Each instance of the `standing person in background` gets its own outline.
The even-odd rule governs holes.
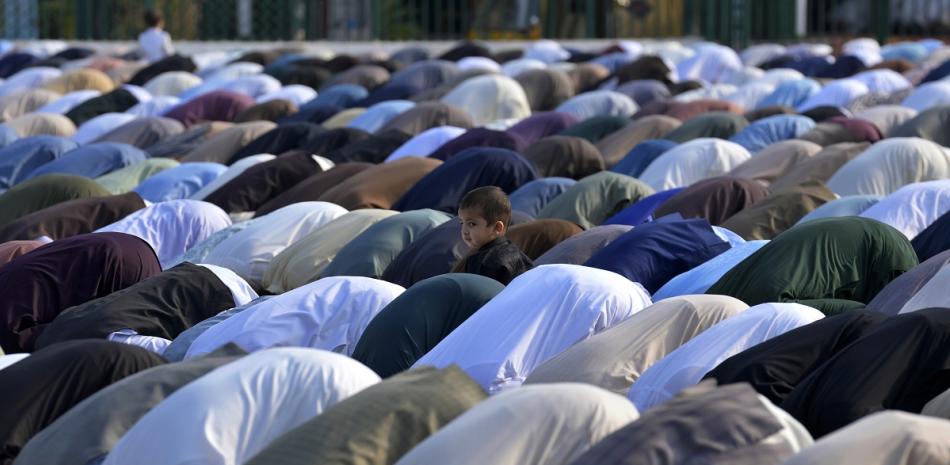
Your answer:
[[[167,32],[163,30],[164,22],[162,16],[154,10],[148,9],[144,15],[144,19],[147,29],[140,34],[138,39],[139,45],[146,59],[151,63],[158,61],[173,54],[174,52],[170,36]]]

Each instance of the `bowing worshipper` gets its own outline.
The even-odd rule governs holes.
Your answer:
[[[938,218],[912,239],[912,244],[920,261],[925,261],[941,253],[946,250],[950,249],[950,243],[947,242],[950,237],[947,229],[950,224],[950,215],[944,213]]]
[[[407,157],[396,161],[373,166],[363,169],[328,189],[319,197],[320,201],[334,203],[350,210],[365,208],[389,209],[400,210],[394,207],[415,185],[441,165],[442,161],[419,157]],[[440,182],[447,182],[444,178]]]
[[[110,193],[93,180],[79,176],[60,174],[48,174],[19,184],[0,195],[0,226],[4,226],[25,216],[51,206],[72,200],[106,196]]]
[[[212,162],[232,165],[241,159],[235,159],[235,155],[244,147],[275,128],[277,124],[267,121],[253,121],[235,124],[221,131],[206,139],[182,157],[182,162]],[[259,152],[263,153],[273,153],[271,152]],[[251,154],[244,157],[255,155]]]
[[[626,396],[643,412],[667,402],[682,390],[700,382],[703,376],[724,360],[751,347],[794,329],[821,319],[824,315],[816,309],[804,305],[787,303],[768,303],[754,306],[733,317],[719,323],[683,344],[649,367],[633,384]]]
[[[696,294],[703,294],[727,272],[764,246],[770,241],[756,240],[733,245],[731,248],[712,258],[677,275],[668,281],[652,295],[655,301],[677,296]]]
[[[44,135],[19,139],[0,150],[0,192],[4,192],[20,182],[27,180],[32,172],[46,164],[59,158],[78,147],[77,143],[61,137]]]
[[[728,112],[712,112],[689,119],[675,129],[667,133],[663,138],[680,144],[700,138],[708,138],[729,139],[746,128],[750,124],[743,116]]]
[[[227,167],[221,164],[208,162],[198,162],[194,163],[184,163],[157,173],[145,179],[132,190],[151,202],[163,202],[174,200],[186,199],[210,183],[227,170]]]
[[[945,251],[931,257],[899,276],[888,284],[867,304],[866,308],[891,316],[898,314],[903,307],[950,261],[950,251]]]
[[[797,302],[815,306],[831,313],[869,302],[883,287],[901,274],[917,265],[918,261],[908,240],[897,230],[875,220],[857,217],[819,219],[804,223],[781,234],[730,270],[707,290],[707,294],[730,295],[752,305],[768,302]]]
[[[889,135],[892,130],[900,125],[916,116],[918,111],[906,105],[878,105],[863,110],[855,114],[855,118],[870,122],[875,126],[882,135]]]
[[[451,126],[467,129],[475,126],[470,115],[463,109],[440,102],[422,102],[412,108],[401,113],[393,118],[380,128],[377,132],[381,132],[391,129],[396,129],[413,136],[433,127],[442,126]]]
[[[950,143],[950,139],[940,129],[948,116],[950,109],[945,105],[935,107],[921,111],[918,115],[891,130],[887,135],[890,138],[921,138],[945,146]]]
[[[514,78],[522,87],[532,111],[537,112],[547,112],[553,110],[575,94],[574,85],[570,77],[561,70],[551,69],[530,69],[517,74]]]
[[[824,436],[872,413],[890,409],[919,413],[926,403],[945,391],[950,385],[944,375],[948,365],[947,357],[948,331],[950,327],[950,312],[945,308],[929,308],[889,318],[875,326],[862,337],[835,354],[810,375],[795,386],[780,406],[797,418],[816,437]]]
[[[98,116],[109,113],[120,113],[124,112],[139,102],[138,98],[129,90],[123,87],[120,87],[96,97],[91,98],[80,103],[64,114],[69,119],[78,127]]]
[[[606,225],[595,227],[572,236],[560,242],[544,253],[534,261],[536,265],[557,264],[568,264],[581,265],[589,259],[592,255],[630,230],[633,226],[623,225]]]
[[[740,314],[748,309],[747,305],[732,297],[692,295],[670,298],[653,304],[613,327],[576,344],[537,367],[525,380],[525,384],[554,383],[584,383],[594,385],[623,396],[648,368],[687,342],[720,322]]]
[[[756,153],[775,143],[790,139],[795,139],[812,129],[815,125],[814,121],[806,117],[798,115],[778,115],[758,120],[729,139],[746,148],[751,153]]]
[[[4,122],[3,126],[14,130],[17,136],[21,138],[40,135],[49,135],[67,138],[72,136],[76,131],[76,125],[68,118],[59,114],[43,113],[30,113],[8,121]]]
[[[507,234],[508,239],[529,258],[533,261],[552,248],[563,241],[584,231],[577,225],[564,220],[556,219],[541,219],[527,222],[511,227]]]
[[[379,222],[398,213],[390,210],[364,209],[347,213],[316,229],[292,243],[271,260],[262,278],[262,287],[270,293],[279,294],[317,280],[345,246],[369,228]]]
[[[180,363],[164,364],[136,373],[99,390],[70,409],[33,437],[21,450],[15,461],[17,465],[84,465],[104,460],[106,455],[126,432],[130,430],[137,421],[171,395],[183,387],[216,369],[241,359],[246,353],[232,344],[204,357]]]
[[[144,149],[152,157],[161,157],[172,158],[177,160],[182,158],[206,140],[234,125],[232,123],[212,121],[195,125],[187,128],[182,132],[166,139],[160,140]]]
[[[720,384],[747,383],[760,394],[777,405],[781,404],[796,386],[828,360],[847,346],[875,329],[888,316],[869,310],[856,310],[825,318],[787,332],[745,350],[725,360],[705,375],[704,379],[714,379]]]
[[[376,134],[372,134],[361,140],[340,147],[327,154],[328,159],[338,164],[353,162],[383,163],[391,153],[408,142],[413,137],[398,130],[389,130]]]
[[[231,219],[219,208],[206,202],[191,200],[177,200],[157,203],[132,213],[113,223],[97,229],[95,233],[108,232],[118,232],[139,237],[150,245],[164,267],[170,266],[172,261],[209,236],[231,225]]]
[[[897,309],[897,314],[904,314],[932,307],[938,307],[944,305],[946,298],[946,284],[948,279],[950,279],[950,273],[942,267],[933,273],[925,283],[921,283],[920,287],[916,291],[904,304]],[[892,311],[886,313],[892,313]]]
[[[0,311],[0,346],[6,352],[32,351],[36,339],[45,327],[63,310],[123,289],[160,272],[160,266],[155,254],[146,242],[134,236],[118,233],[97,233],[79,235],[53,242],[18,258],[0,267],[0,283],[5,294]]]
[[[928,227],[950,209],[950,180],[937,180],[910,184],[895,191],[861,213],[860,216],[877,220],[889,225],[900,231],[911,240]]]
[[[268,154],[261,154],[244,158],[228,166],[227,170],[193,194],[189,198],[193,200],[205,200],[208,196],[252,167],[262,163],[274,160],[276,156]]]
[[[127,144],[111,143],[96,143],[78,147],[65,153],[62,157],[46,163],[29,173],[24,179],[28,179],[47,174],[67,174],[83,176],[90,178],[98,177],[145,160],[147,156],[143,151]]]
[[[136,119],[136,115],[125,113],[119,113],[112,112],[102,114],[90,119],[78,126],[76,133],[70,139],[82,145],[88,144],[98,139],[112,129],[118,127]]]
[[[347,213],[344,208],[325,202],[302,202],[289,205],[265,216],[255,219],[253,223],[216,244],[204,258],[202,262],[231,269],[256,289],[260,289],[263,276],[272,260],[281,252],[289,246],[322,226]]]
[[[908,184],[925,181],[950,178],[950,154],[941,146],[928,140],[916,138],[888,138],[872,146],[837,170],[827,182],[828,187],[840,196],[873,194],[885,196]]]
[[[221,346],[232,342],[250,352],[278,346],[309,347],[351,355],[360,336],[374,316],[406,289],[399,286],[379,280],[361,277],[334,277],[325,278],[264,301],[230,317],[207,330],[193,342],[185,357],[189,359],[209,353]]]
[[[642,413],[639,419],[619,429],[599,442],[571,464],[576,465],[588,465],[608,463],[621,465],[645,465],[707,463],[725,463],[741,465],[784,465],[786,459],[813,444],[813,440],[804,427],[789,415],[746,385],[736,384],[717,387],[708,382],[699,386],[688,388],[666,403]]]
[[[280,98],[258,103],[240,113],[235,117],[234,122],[237,123],[261,121],[276,121],[282,118],[293,114],[297,112],[298,108],[293,102]]]
[[[798,161],[781,174],[770,181],[770,190],[778,191],[815,182],[827,183],[830,178],[844,165],[864,152],[871,144],[864,142],[859,143],[846,143],[836,144],[823,148],[809,156]],[[740,171],[738,167],[732,174],[741,174],[747,177],[756,177],[745,170]],[[746,163],[753,163],[754,159]],[[763,153],[770,150],[766,149]]]
[[[523,156],[533,164],[539,176],[543,178],[558,177],[580,179],[604,170],[604,160],[597,148],[592,144],[581,138],[565,136],[551,136],[540,140],[526,148]]]
[[[600,250],[584,263],[585,267],[599,268],[617,273],[643,286],[648,292],[653,293],[676,276],[693,268],[730,249],[731,245],[704,219],[684,220],[672,219],[652,222],[635,227]]]
[[[30,252],[46,244],[47,242],[39,240],[16,240],[12,241],[8,241],[0,242],[0,266],[2,266],[17,258]]]
[[[707,138],[699,138],[678,145],[665,152],[652,162],[639,176],[640,180],[658,191],[679,187],[685,187],[703,179],[723,175],[742,163],[750,159],[751,155],[745,148],[735,143],[719,139]]]
[[[439,100],[444,103],[456,107],[465,109],[471,117],[475,126],[482,126],[496,121],[512,119],[517,120],[530,116],[532,112],[527,96],[519,83],[510,77],[497,74],[488,74],[471,78],[461,83],[446,95]]]
[[[350,239],[337,253],[335,258],[323,271],[320,276],[324,277],[335,276],[361,276],[373,278],[380,278],[387,268],[400,252],[427,232],[452,219],[448,214],[428,209],[404,212],[384,218],[371,226],[357,236]]]
[[[55,101],[60,98],[60,94],[42,89],[32,89],[30,90],[24,90],[11,94],[0,95],[0,122],[14,119],[17,117],[34,112],[38,109]]]
[[[171,465],[200,462],[226,465],[240,465],[268,446],[274,440],[326,411],[347,398],[379,382],[379,377],[356,361],[340,355],[313,349],[285,347],[258,352],[227,364],[184,386],[143,415],[114,445],[104,460],[104,465],[133,463]]]
[[[632,124],[630,118],[626,116],[613,116],[605,115],[603,116],[595,116],[571,125],[571,126],[560,131],[556,135],[581,138],[595,144],[626,127]],[[577,119],[571,115],[566,115],[574,120]],[[558,114],[564,113],[554,112]]]
[[[628,152],[615,164],[610,169],[611,172],[637,177],[657,158],[668,150],[678,145],[671,141],[660,139],[648,139],[637,144]]]
[[[194,341],[206,331],[213,326],[253,306],[270,299],[274,296],[261,296],[245,304],[226,310],[198,323],[182,332],[167,346],[163,352],[162,356],[171,362],[179,362],[184,360],[188,350]],[[226,344],[221,348],[208,354],[212,354],[218,351],[224,350],[229,347],[238,347],[233,344]],[[191,360],[197,360],[201,358],[199,357]],[[241,349],[240,349],[242,353],[247,353]]]
[[[944,419],[912,414],[898,411],[884,411],[874,413],[818,440],[815,444],[794,455],[782,464],[787,465],[901,465],[945,463],[950,460],[950,450],[945,439],[950,431],[950,423]]]
[[[370,368],[384,379],[409,369],[416,361],[434,347],[480,308],[503,290],[504,286],[492,279],[476,275],[461,273],[452,273],[425,279],[410,287],[381,310],[370,322],[357,343],[353,352],[353,358]]]
[[[511,150],[517,152],[522,152],[529,144],[514,134],[504,131],[481,127],[467,130],[462,134],[443,144],[429,154],[430,157],[443,160],[449,159],[469,148],[474,147],[493,147]]]
[[[95,182],[112,194],[122,194],[130,192],[146,179],[162,171],[173,168],[179,165],[178,161],[167,158],[150,158],[140,162],[114,171],[108,174],[95,178]]]
[[[179,121],[186,127],[207,121],[216,121],[233,122],[240,113],[254,106],[254,99],[246,95],[226,90],[213,90],[178,105],[167,112],[163,116]]]
[[[555,135],[575,124],[576,120],[571,116],[566,114],[550,111],[537,113],[524,119],[507,129],[506,132],[513,135],[525,144],[529,145],[534,143],[543,138]]]
[[[45,82],[41,88],[49,90],[64,95],[70,94],[79,91],[95,91],[97,94],[110,91],[114,89],[116,85],[109,76],[99,70],[91,68],[82,68],[65,71],[57,77]]]
[[[136,211],[145,208],[145,203],[135,192],[112,196],[84,198],[62,202],[25,215],[0,228],[0,242],[35,239],[44,236],[54,240],[92,232],[99,228],[119,220]]]
[[[801,218],[828,202],[835,200],[837,196],[822,184],[815,182],[775,191],[756,203],[747,207],[733,215],[721,223],[722,227],[734,232],[747,240],[771,239],[795,225]]]
[[[140,348],[107,341],[81,340],[62,344],[42,350],[0,371],[0,388],[4,401],[4,407],[0,413],[0,464],[9,465],[13,463],[24,446],[31,438],[82,401],[102,389],[128,376],[167,363],[162,357]]]
[[[469,254],[457,263],[452,271],[482,275],[507,285],[514,279],[534,267],[532,260],[506,236],[511,219],[511,204],[502,189],[494,186],[487,186],[472,190],[463,197],[459,205],[458,216],[461,225],[461,237],[470,250]]]
[[[428,365],[443,366],[457,364],[491,394],[519,386],[535,367],[571,346],[624,320],[651,304],[649,297],[641,286],[611,272],[572,265],[546,265],[529,271],[515,280],[413,365],[419,367]]]
[[[441,126],[429,129],[413,137],[400,146],[386,157],[385,162],[389,162],[409,156],[428,157],[435,151],[444,144],[465,133],[465,129],[448,126]]]
[[[324,170],[319,157],[307,151],[292,151],[271,159],[255,164],[224,183],[208,194],[203,200],[219,206],[228,213],[253,212],[268,201],[311,176]],[[239,160],[239,163],[253,157]]]
[[[773,143],[759,150],[753,157],[730,170],[729,175],[741,178],[753,179],[767,185],[777,180],[782,179],[784,175],[822,150],[822,147],[811,142],[794,139]]]
[[[497,395],[477,405],[417,445],[395,463],[399,465],[416,465],[438,463],[447,460],[456,465],[491,463],[497,465],[537,464],[560,465],[569,464],[611,433],[636,420],[639,415],[635,408],[621,396],[585,384],[563,383],[527,386]]]
[[[824,204],[802,217],[795,225],[809,221],[822,218],[852,216],[861,216],[861,213],[878,203],[882,197],[874,195],[863,195],[859,196],[848,196],[837,199]]]
[[[247,465],[277,465],[340,464],[391,465],[418,444],[482,401],[486,396],[483,390],[456,366],[444,369],[422,368],[399,374],[367,388],[334,405],[321,414],[279,437],[254,457],[247,461]]]
[[[528,182],[509,194],[509,199],[512,205],[512,210],[521,212],[533,217],[549,203],[553,199],[566,191],[577,182],[573,179],[556,177],[544,177]]]
[[[392,206],[394,210],[405,211],[428,208],[449,213],[456,212],[464,195],[473,189],[485,186],[495,186],[507,193],[536,178],[537,174],[531,163],[518,153],[505,149],[473,147],[462,152],[434,169],[408,189],[398,201]]]
[[[606,165],[610,167],[616,166],[633,149],[642,142],[649,140],[662,138],[680,126],[681,122],[677,119],[661,115],[654,115],[641,118],[607,135],[596,142],[596,146],[603,157]]]
[[[278,209],[294,203],[318,200],[323,194],[349,178],[375,165],[368,163],[348,162],[338,164],[327,170],[313,175],[273,198],[259,207],[255,213],[255,217],[261,217]]]
[[[658,218],[674,213],[679,213],[684,218],[704,218],[714,225],[719,225],[733,215],[763,199],[768,195],[768,190],[760,184],[750,179],[727,176],[721,176],[700,181],[691,185],[657,207],[654,216]]]
[[[178,122],[168,118],[153,116],[138,118],[111,130],[95,141],[99,143],[104,142],[127,144],[140,149],[144,149],[160,141],[182,133],[185,128]]]
[[[209,265],[196,265],[189,263],[183,263],[126,288],[103,297],[72,307],[61,313],[46,327],[36,346],[43,347],[72,339],[108,339],[115,333],[123,332],[171,340],[190,327],[225,310],[245,304],[258,297],[248,284],[230,270]]]
[[[167,71],[151,79],[141,86],[155,97],[168,96],[176,96],[189,89],[199,85],[204,81],[201,77],[186,71]]]
[[[586,230],[603,223],[608,219],[628,206],[655,192],[651,187],[630,176],[611,172],[601,172],[582,179],[567,190],[550,201],[537,213],[536,218],[557,218],[573,222]]]
[[[620,93],[608,90],[592,90],[575,95],[557,107],[555,111],[571,115],[579,122],[597,116],[617,116],[632,117],[638,110],[637,104],[629,97]]]
[[[399,114],[415,106],[415,103],[407,100],[389,100],[374,104],[366,109],[367,110],[349,122],[347,126],[365,131],[368,133],[375,133],[390,120]]]
[[[607,225],[613,225],[617,224],[633,226],[652,221],[657,218],[655,214],[657,208],[668,200],[677,195],[685,189],[681,187],[665,190],[648,196],[625,208],[609,218],[602,224]]]

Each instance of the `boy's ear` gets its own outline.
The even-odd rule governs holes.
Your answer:
[[[494,227],[493,229],[496,233],[500,234],[504,234],[506,232],[505,229],[505,224],[501,221],[497,221],[494,223]]]

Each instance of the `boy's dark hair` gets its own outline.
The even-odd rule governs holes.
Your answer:
[[[509,199],[502,189],[494,186],[487,186],[474,189],[466,194],[462,199],[459,206],[459,210],[466,209],[470,209],[479,211],[482,217],[490,224],[500,220],[505,225],[506,230],[511,220],[511,205]]]
[[[144,20],[145,24],[149,27],[157,27],[162,22],[162,18],[161,14],[156,11],[157,10],[149,9],[144,12]]]

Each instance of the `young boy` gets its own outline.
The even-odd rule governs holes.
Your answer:
[[[153,10],[147,10],[144,15],[144,19],[147,29],[138,36],[139,45],[147,60],[151,63],[158,61],[174,53],[174,49],[171,42],[170,35],[162,29],[164,24],[163,20],[160,14]]]
[[[532,261],[515,245],[504,236],[511,218],[511,204],[505,193],[499,187],[489,186],[472,190],[461,200],[458,216],[462,224],[461,232],[463,241],[468,245],[471,251],[469,255],[462,259],[453,271],[478,274],[494,279],[506,285],[516,277],[534,266]]]

